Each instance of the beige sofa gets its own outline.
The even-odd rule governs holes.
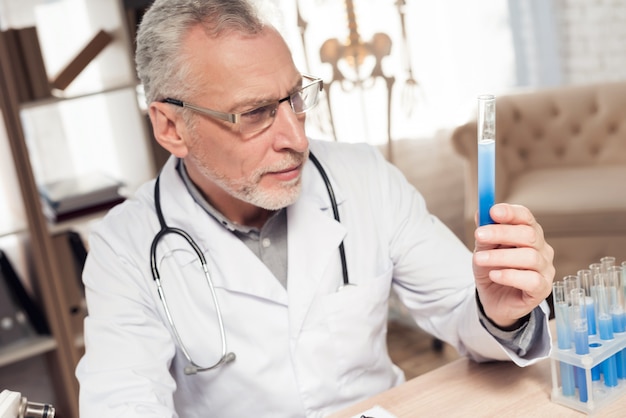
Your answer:
[[[496,200],[525,205],[531,209],[543,227],[546,238],[555,250],[556,279],[572,274],[607,255],[616,257],[618,262],[626,261],[626,81],[589,85],[561,87],[501,96],[496,98]],[[475,120],[453,130],[452,136],[453,146],[466,162],[466,175],[464,220],[466,244],[473,248],[474,215],[477,207],[477,128]]]

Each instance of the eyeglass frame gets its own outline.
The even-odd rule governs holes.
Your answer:
[[[278,106],[285,101],[289,101],[290,106],[296,115],[304,114],[318,103],[318,99],[308,108],[296,113],[294,107],[293,98],[307,89],[318,83],[319,87],[317,95],[323,90],[323,81],[321,78],[302,73],[302,77],[312,80],[311,82],[286,96],[274,101],[269,101],[254,108],[240,113],[234,113],[222,112],[192,104],[188,102],[168,97],[159,101],[162,103],[168,103],[180,107],[189,109],[193,111],[210,117],[215,119],[237,124],[241,123],[241,116],[250,113],[254,112],[264,107],[274,104],[277,106],[273,111],[272,123]],[[252,132],[259,131],[271,126],[271,122],[270,124]]]

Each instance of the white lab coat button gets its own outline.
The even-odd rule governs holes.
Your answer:
[[[262,241],[262,245],[264,248],[268,248],[271,244],[271,240],[268,238],[264,238]]]

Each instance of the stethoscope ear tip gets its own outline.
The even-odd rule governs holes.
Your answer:
[[[224,363],[229,363],[235,360],[236,358],[236,357],[235,353],[231,352],[225,356]]]

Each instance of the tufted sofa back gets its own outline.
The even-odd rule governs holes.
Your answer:
[[[503,163],[510,175],[525,170],[558,166],[573,166],[615,163],[626,163],[626,83],[611,83],[611,84],[577,86],[546,90],[540,92],[503,96],[497,103],[496,133]]]
[[[498,174],[497,193],[500,199],[506,198],[509,182],[520,173],[535,169],[559,167],[577,167],[591,165],[626,163],[626,82],[613,82],[604,84],[561,87],[501,96],[496,98],[497,170]],[[477,150],[476,141],[477,129],[475,120],[458,127],[453,133],[452,139],[455,150],[469,161],[471,170],[476,170]]]

